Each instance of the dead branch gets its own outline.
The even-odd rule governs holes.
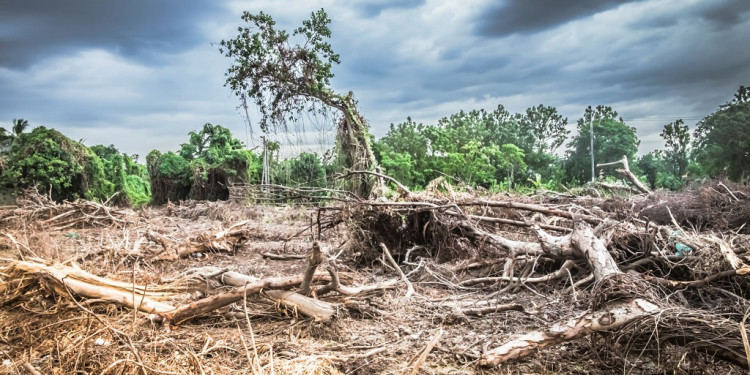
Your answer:
[[[17,261],[10,265],[8,273],[19,272],[23,275],[35,275],[40,277],[50,289],[60,295],[67,295],[68,290],[80,297],[91,299],[99,299],[144,312],[160,314],[173,310],[174,307],[158,300],[175,296],[175,293],[150,291],[145,287],[111,280],[99,277],[78,269],[60,265],[49,266],[39,263],[24,261]]]
[[[493,313],[507,311],[525,311],[524,307],[518,303],[508,303],[506,304],[498,304],[481,307],[467,307],[460,310],[462,314],[468,315],[472,315],[479,316],[488,314]]]
[[[630,171],[627,156],[623,155],[622,159],[614,162],[597,164],[598,168],[611,165],[622,164],[624,168],[616,169],[616,171],[622,175],[635,186],[638,191],[645,194],[652,194],[652,191],[649,189]]]
[[[261,254],[262,257],[267,259],[284,261],[291,260],[299,260],[304,259],[307,257],[305,255],[289,254],[280,254],[270,253],[266,252]]]
[[[150,258],[157,260],[172,260],[186,257],[192,254],[200,252],[220,252],[235,253],[249,238],[249,233],[248,229],[242,227],[248,224],[250,220],[244,220],[234,224],[225,230],[213,233],[209,232],[199,234],[183,241],[175,241],[155,231],[151,230],[147,231],[146,236],[148,239],[162,246],[163,251],[150,255]]]
[[[209,297],[204,298],[160,314],[172,324],[176,325],[187,320],[207,313],[223,307],[243,299],[245,294],[254,294],[259,292],[263,289],[284,289],[299,285],[303,282],[302,274],[297,276],[269,278],[245,284],[230,291]],[[314,281],[329,281],[328,275],[324,274],[316,274],[313,278]]]
[[[316,321],[323,323],[329,323],[335,315],[336,311],[335,305],[327,302],[314,299],[292,291],[271,290],[267,290],[262,293],[278,304],[282,305],[291,310],[312,318]]]
[[[313,294],[316,296],[320,296],[328,293],[334,291],[347,296],[352,296],[377,290],[381,290],[395,287],[400,280],[398,279],[394,279],[384,282],[371,285],[352,287],[342,285],[340,281],[339,274],[334,263],[326,267],[331,277],[331,282],[316,289]]]
[[[414,288],[412,284],[408,279],[399,266],[393,258],[385,244],[381,243],[379,244],[382,249],[384,254],[388,260],[390,264],[394,267],[400,276],[402,281],[407,285],[407,292],[403,298],[408,298],[412,296],[415,292]]]
[[[493,283],[501,281],[506,282],[529,283],[544,283],[567,276],[569,270],[575,266],[575,262],[571,260],[566,260],[561,267],[561,268],[554,272],[538,277],[512,277],[506,276],[486,277],[464,280],[458,284],[462,286],[470,286],[483,283]]]
[[[595,332],[615,330],[633,321],[660,312],[660,307],[644,299],[635,299],[629,302],[616,304],[603,311],[587,313],[563,323],[554,325],[546,331],[531,332],[511,340],[500,346],[485,353],[480,360],[480,366],[495,366],[506,361],[523,357],[528,355],[539,349],[558,344]]]
[[[305,271],[303,275],[303,280],[301,284],[300,288],[298,292],[304,296],[309,294],[311,282],[317,268],[323,260],[323,256],[321,250],[320,245],[318,241],[314,241],[312,245],[312,249],[308,254],[306,258],[306,267]]]
[[[419,369],[426,359],[429,354],[432,350],[437,344],[444,333],[443,329],[440,327],[433,337],[423,349],[407,364],[407,368],[411,367],[410,371],[404,371],[403,374],[414,375],[419,371]]]
[[[408,197],[413,194],[407,187],[397,180],[380,172],[361,170],[357,170],[355,171],[347,171],[347,173],[342,175],[336,176],[335,179],[345,178],[356,175],[365,174],[373,175],[382,179],[387,180],[395,185],[398,189],[402,197]]]

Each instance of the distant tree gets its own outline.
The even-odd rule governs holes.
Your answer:
[[[664,126],[661,136],[665,141],[667,149],[665,153],[666,160],[672,165],[674,175],[680,180],[685,174],[689,161],[689,155],[691,138],[688,126],[684,124],[683,119],[679,119]]]
[[[226,74],[226,83],[245,105],[249,99],[258,107],[261,114],[260,127],[265,131],[276,128],[287,129],[286,124],[297,120],[301,114],[314,108],[335,109],[341,114],[337,135],[338,148],[343,154],[346,167],[357,170],[371,170],[375,163],[365,120],[359,113],[352,92],[345,95],[331,91],[330,80],[334,77],[332,66],[341,62],[328,41],[332,33],[328,26],[331,21],[323,9],[314,13],[290,34],[283,30],[278,30],[272,17],[262,12],[255,14],[244,12],[242,18],[249,26],[238,28],[238,37],[220,42],[220,52],[234,61]],[[354,193],[364,196],[369,193],[372,179],[364,177],[353,182],[351,189]]]
[[[694,145],[696,158],[708,174],[714,176],[725,174],[732,180],[743,180],[750,175],[750,94],[745,86],[741,86],[731,101],[723,105],[715,112],[702,119],[698,124],[694,133]]]
[[[29,126],[28,121],[23,119],[13,119],[11,129],[10,131],[0,126],[0,146],[11,146],[19,140],[21,136]]]
[[[228,128],[206,123],[199,132],[189,132],[189,141],[181,145],[178,153],[168,152],[163,154],[155,150],[148,154],[147,163],[152,191],[153,202],[157,204],[186,199],[200,199],[215,200],[228,198],[228,184],[235,182],[244,182],[256,179],[261,166],[258,157],[249,150],[245,150],[243,144],[233,137]]]
[[[526,129],[533,135],[533,147],[531,151],[538,153],[554,153],[565,141],[569,132],[566,128],[568,123],[567,119],[558,113],[556,107],[540,105],[539,106],[527,108],[524,114],[519,115],[521,128]]]
[[[648,153],[637,159],[635,165],[644,175],[648,184],[652,190],[659,188],[664,188],[673,190],[677,190],[682,186],[682,182],[679,176],[675,175],[674,166],[672,162],[665,156],[663,151],[659,150]]]
[[[508,171],[508,189],[512,189],[514,186],[514,176],[517,170],[523,170],[526,166],[524,162],[524,153],[522,149],[512,144],[504,144],[500,149],[500,167]]]
[[[151,192],[147,174],[144,165],[140,165],[136,163],[126,154],[121,154],[117,148],[113,145],[106,146],[100,145],[96,145],[89,148],[100,158],[106,180],[112,184],[113,191],[109,195],[116,194],[111,201],[116,203],[130,205],[134,207],[139,207],[149,203],[151,196]]]
[[[297,186],[310,186],[314,187],[319,186],[324,186],[326,181],[326,176],[325,169],[318,155],[314,153],[303,152],[295,158],[292,159],[290,167],[290,178]]]
[[[22,128],[14,130],[15,139],[13,147],[7,155],[7,165],[0,177],[0,184],[18,190],[35,187],[44,192],[50,192],[54,200],[73,200],[79,198],[105,200],[114,192],[114,185],[106,179],[101,159],[92,151],[81,143],[72,140],[55,130],[39,126],[29,133],[24,133]]]
[[[425,132],[426,125],[415,122],[408,116],[406,121],[396,125],[391,124],[388,132],[383,138],[373,143],[373,148],[380,165],[388,175],[411,187],[423,186],[431,179],[438,176],[433,175],[432,167],[429,162],[429,140]]]
[[[637,138],[635,128],[627,126],[617,112],[607,106],[597,106],[594,110],[589,105],[578,122],[578,133],[568,145],[568,150],[566,160],[566,173],[569,180],[579,183],[584,183],[591,180],[590,149],[590,123],[594,129],[594,154],[596,163],[612,162],[619,159],[624,155],[633,161],[640,142]]]

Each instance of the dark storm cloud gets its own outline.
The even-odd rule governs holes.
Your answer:
[[[728,25],[730,26],[739,23],[750,9],[750,1],[744,0],[724,0],[722,1],[717,1],[707,2],[703,10],[698,14],[705,19],[723,25]]]
[[[553,28],[577,19],[592,15],[634,0],[507,0],[491,6],[486,10],[479,20],[478,31],[483,36],[505,36],[515,34],[528,34]]]
[[[189,1],[171,0],[129,0],[125,1],[91,0],[62,1],[58,0],[25,0],[21,1],[3,1],[0,9],[0,66],[18,69],[27,67],[42,58],[86,48],[100,48],[127,57],[149,60],[159,53],[175,53],[190,47],[200,41],[199,20],[209,19],[222,8],[219,2],[208,0]]]
[[[364,1],[356,1],[353,5],[358,8],[360,13],[367,18],[377,17],[384,11],[388,9],[411,9],[423,5],[426,0],[368,0]]]

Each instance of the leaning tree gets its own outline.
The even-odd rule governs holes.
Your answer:
[[[287,123],[297,121],[304,112],[309,111],[333,109],[341,114],[337,132],[337,143],[342,153],[346,167],[352,170],[367,171],[372,169],[376,163],[371,149],[365,120],[358,111],[351,90],[345,95],[332,91],[329,81],[333,78],[332,65],[341,61],[329,42],[331,31],[328,26],[331,22],[325,11],[321,9],[313,14],[291,33],[278,29],[272,17],[262,12],[255,14],[244,12],[241,18],[249,25],[239,28],[236,38],[220,41],[220,52],[234,61],[226,73],[226,83],[240,99],[243,107],[247,108],[248,99],[257,106],[261,114],[260,127],[263,132],[273,129],[287,130]],[[366,195],[371,188],[367,178],[362,177],[352,181],[351,191],[361,196]]]

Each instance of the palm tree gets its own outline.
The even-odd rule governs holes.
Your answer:
[[[16,142],[28,127],[29,125],[28,121],[23,119],[14,119],[12,123],[11,132],[0,126],[0,146],[6,146],[10,147]]]
[[[0,127],[0,148],[7,146],[9,146],[10,142],[12,138],[11,133],[7,131],[4,127]]]
[[[28,128],[29,124],[27,120],[21,119],[13,119],[12,135],[15,141],[16,140],[17,140],[24,131]]]

